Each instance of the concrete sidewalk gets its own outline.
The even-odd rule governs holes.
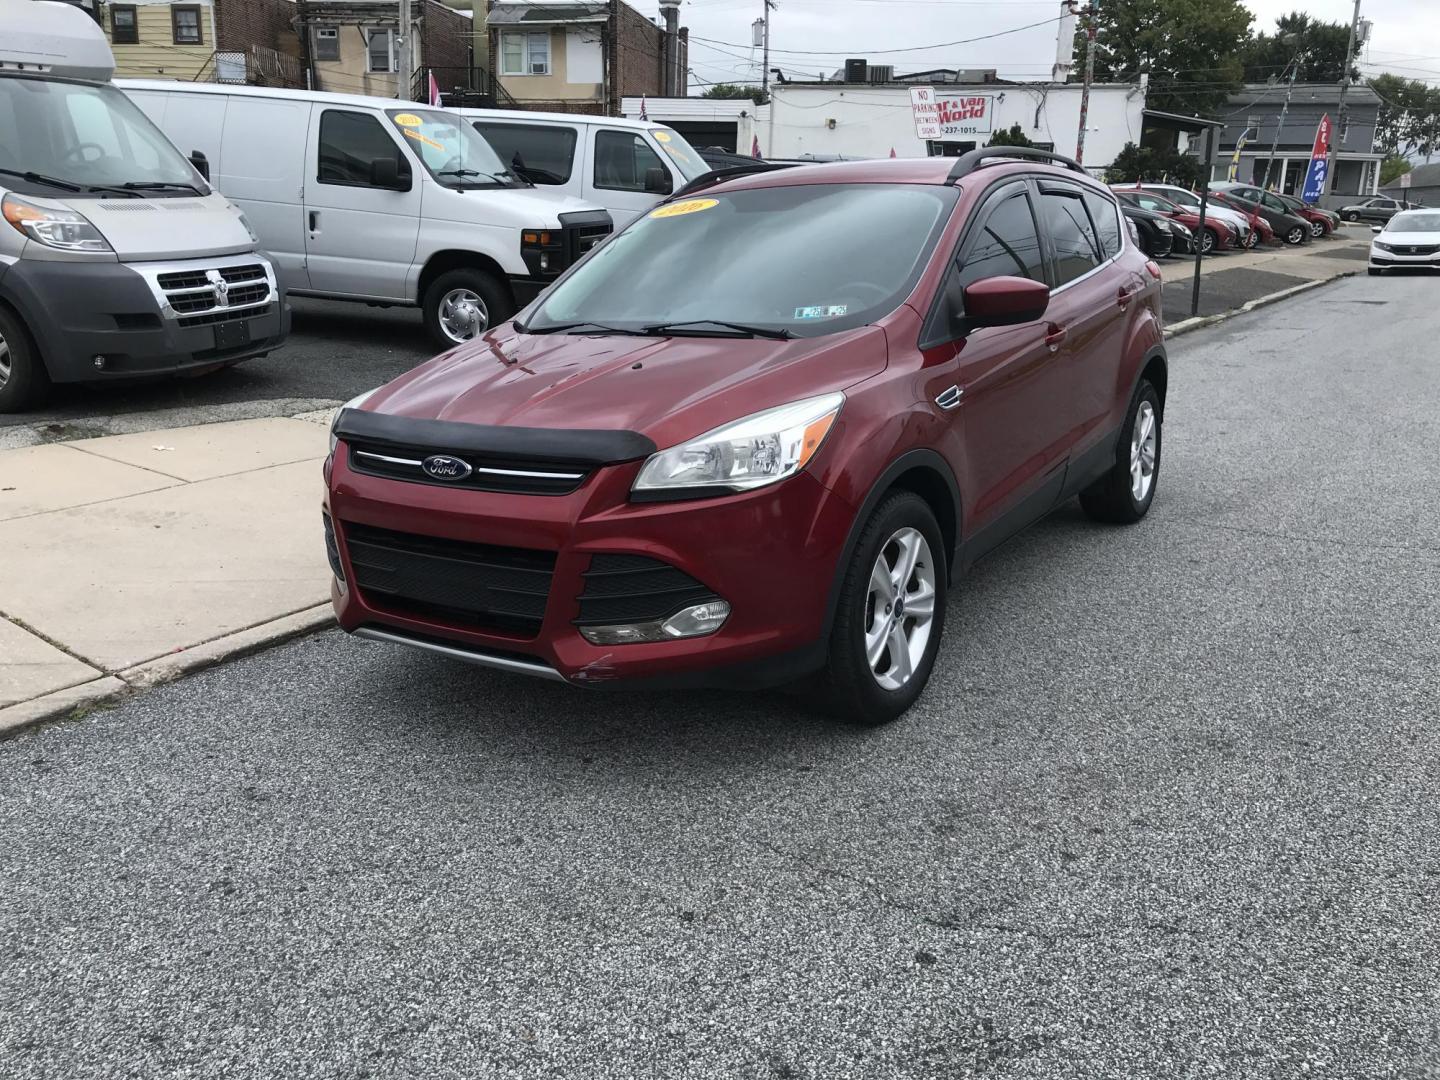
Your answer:
[[[321,463],[327,451],[329,411],[299,417],[258,419],[0,450],[0,732],[134,686],[147,685],[258,644],[329,621],[329,579],[320,532]]]

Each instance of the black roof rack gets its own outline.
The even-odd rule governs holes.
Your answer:
[[[795,167],[790,163],[784,163],[756,160],[751,163],[712,170],[698,177],[674,193],[670,198],[677,198],[688,195],[717,183],[741,176]]]
[[[947,183],[955,183],[990,161],[1008,159],[1029,159],[1062,166],[1088,176],[1084,168],[1075,160],[1053,152],[1030,147],[994,146],[969,151],[958,158],[947,177]]]

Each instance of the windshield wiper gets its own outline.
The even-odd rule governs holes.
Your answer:
[[[0,174],[19,177],[31,183],[41,183],[64,190],[79,192],[83,190],[82,186],[73,182],[50,177],[31,171],[24,171],[0,168]]]
[[[564,333],[571,334],[613,334],[635,336],[646,336],[648,328],[639,330],[618,328],[591,321],[580,321],[541,327],[522,327],[522,332],[535,335]]]
[[[126,182],[120,187],[126,190],[148,190],[181,189],[190,191],[197,195],[204,194],[199,188],[192,184],[181,182]]]
[[[662,336],[676,331],[713,326],[721,329],[709,333],[719,336],[739,335],[749,337],[782,340],[788,340],[796,336],[787,329],[750,325],[714,319],[692,320],[648,325],[641,328],[641,332],[652,335]],[[705,330],[698,330],[701,335],[705,334]]]
[[[505,184],[511,182],[504,178],[503,174],[498,174],[462,168],[457,169],[443,170],[435,173],[436,177],[447,176],[455,176],[459,177],[472,176],[486,177],[490,180],[500,184]]]

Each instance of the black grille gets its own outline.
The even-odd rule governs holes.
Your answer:
[[[183,317],[177,321],[181,327],[190,327],[237,321],[245,319],[265,316],[271,312],[272,306],[267,304],[259,307],[250,307],[237,310],[227,309],[211,312],[207,314]]]
[[[604,239],[612,230],[612,226],[598,224],[572,227],[566,230],[567,249],[566,254],[566,266],[571,265]]]
[[[1401,254],[1413,256],[1426,256],[1435,254],[1440,251],[1440,245],[1396,245],[1392,250],[1397,254]]]
[[[583,483],[589,472],[589,465],[545,463],[511,459],[487,459],[471,454],[455,454],[443,448],[357,442],[350,445],[349,465],[356,472],[393,479],[463,490],[542,495],[563,495],[573,492]],[[427,457],[439,454],[459,458],[474,470],[463,479],[434,479],[420,465]]]
[[[176,289],[205,287],[209,284],[206,272],[202,270],[170,273],[159,275],[157,279],[161,288],[167,290]]]
[[[582,626],[601,626],[662,620],[689,606],[722,599],[704,585],[675,567],[656,559],[637,555],[601,554],[592,557],[590,567],[584,574],[584,591],[579,598],[580,613],[574,624]]]
[[[541,627],[555,564],[554,552],[480,544],[392,531],[353,523],[342,525],[355,582],[369,603],[401,613],[435,618],[534,638]]]

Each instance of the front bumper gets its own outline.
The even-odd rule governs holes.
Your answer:
[[[1375,268],[1419,268],[1440,269],[1440,252],[1431,252],[1415,255],[1398,252],[1386,252],[1378,251],[1372,246],[1369,255],[1369,266]]]
[[[836,567],[856,510],[806,473],[758,491],[710,499],[634,504],[627,497],[641,462],[599,467],[568,495],[540,495],[457,489],[380,477],[355,470],[344,441],[327,465],[326,511],[333,526],[335,558],[345,579],[331,583],[337,620],[345,631],[416,646],[480,664],[596,688],[619,683],[649,686],[765,686],[795,678],[823,664],[827,613]],[[422,607],[357,582],[356,553],[362,552],[361,573],[373,573],[374,548],[364,546],[377,530],[446,543],[445,556],[455,557],[454,543],[553,555],[553,568],[537,626],[518,630],[477,620],[474,613],[432,604]],[[601,555],[650,558],[675,568],[730,604],[730,616],[719,630],[707,636],[634,644],[592,645],[576,626],[593,558]]]
[[[243,360],[271,351],[283,342],[289,331],[290,311],[275,283],[268,261],[255,254],[156,264],[54,262],[23,259],[11,264],[0,279],[0,295],[21,314],[37,343],[52,382],[105,381],[168,374]],[[260,280],[255,282],[256,303],[227,307],[209,283],[168,296],[157,283],[165,275],[199,274],[243,265],[264,267],[265,297],[259,298]]]

